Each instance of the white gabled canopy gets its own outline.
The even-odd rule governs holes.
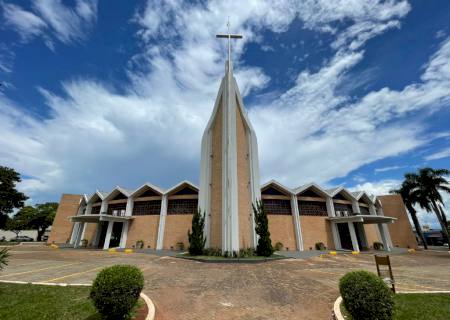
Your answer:
[[[157,193],[162,196],[164,194],[164,190],[163,189],[152,184],[147,182],[138,188],[130,194],[130,197],[134,198],[137,197],[143,193],[148,190],[151,190]]]
[[[172,194],[186,186],[191,188],[198,192],[199,190],[199,189],[196,185],[191,182],[187,180],[185,180],[172,187],[165,192],[165,194],[169,195]]]
[[[308,183],[308,184],[301,186],[295,189],[295,194],[298,195],[303,192],[309,189],[310,189],[321,195],[325,198],[329,195],[325,189],[321,188],[318,184],[314,183]]]
[[[272,179],[272,180],[269,181],[261,186],[261,191],[262,193],[264,189],[265,190],[271,187],[272,187],[283,193],[287,194],[288,195],[292,195],[293,193],[293,192],[290,188],[285,186],[277,181]]]
[[[104,200],[108,201],[114,199],[114,197],[121,193],[128,198],[130,195],[130,191],[123,188],[119,186],[116,186],[109,194],[108,193],[104,199]]]
[[[335,197],[337,194],[342,193],[344,194],[344,198],[345,196],[350,200],[357,200],[353,194],[348,190],[345,188],[341,186],[336,188],[335,188],[328,194],[332,197]]]
[[[94,200],[99,199],[102,201],[103,201],[107,194],[108,193],[102,192],[101,192],[97,190],[97,191],[92,194],[89,198],[87,202],[88,203],[94,203]]]

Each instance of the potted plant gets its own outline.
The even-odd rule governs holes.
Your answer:
[[[138,240],[136,243],[136,244],[135,248],[138,249],[143,249],[144,245],[144,241],[142,240]]]

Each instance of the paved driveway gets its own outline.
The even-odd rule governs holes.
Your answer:
[[[313,257],[306,259],[290,259],[270,262],[262,264],[207,264],[170,257],[145,254],[131,254],[69,249],[52,249],[41,246],[19,246],[11,249],[12,256],[8,267],[0,273],[0,280],[8,280],[79,283],[90,283],[98,271],[107,266],[120,263],[134,264],[143,271],[145,278],[145,292],[154,300],[157,310],[157,320],[190,319],[329,319],[332,305],[338,294],[338,279],[349,270],[364,269],[375,272],[373,256],[369,254],[354,256],[350,254],[341,254],[337,256]],[[391,255],[398,290],[407,291],[434,290],[450,290],[450,255],[446,252],[418,252]]]

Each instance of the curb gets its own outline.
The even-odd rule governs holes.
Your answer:
[[[145,294],[141,292],[140,295],[140,297],[144,300],[147,305],[148,309],[148,313],[146,319],[147,320],[154,320],[155,314],[155,307],[151,299]]]
[[[91,284],[79,283],[72,284],[66,283],[56,283],[34,282],[16,281],[6,280],[0,280],[0,283],[26,284],[38,285],[55,286],[60,286],[64,287],[71,286],[91,286]],[[155,307],[152,300],[145,294],[141,292],[139,296],[143,299],[147,306],[148,310],[148,312],[145,320],[154,320],[155,316]]]
[[[340,296],[335,300],[333,310],[334,315],[334,319],[339,320],[345,320],[345,319],[342,314],[340,308],[340,306],[342,302],[342,297]]]

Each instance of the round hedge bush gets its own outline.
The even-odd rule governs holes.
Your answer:
[[[388,320],[392,319],[394,304],[392,291],[388,287],[377,275],[366,271],[354,271],[348,273],[341,278],[339,284],[340,293],[345,307],[355,320],[365,319],[382,320]]]
[[[90,293],[90,297],[98,311],[106,319],[127,319],[132,309],[136,303],[143,288],[144,282],[143,274],[137,267],[128,265],[116,265],[104,269],[99,273],[95,279]]]

